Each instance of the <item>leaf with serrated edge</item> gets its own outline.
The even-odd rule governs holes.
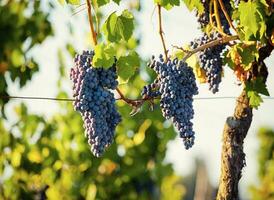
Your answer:
[[[250,91],[246,94],[248,95],[249,101],[250,106],[257,109],[263,101],[259,94],[258,93],[253,91]]]
[[[122,39],[124,39],[126,41],[128,41],[131,37],[133,32],[134,26],[133,22],[134,18],[132,14],[127,10],[124,10],[122,14],[119,16],[117,16],[115,12],[110,15],[105,22],[103,26],[103,31],[108,41],[113,42],[118,42]]]
[[[257,38],[257,33],[259,33],[260,37],[264,36],[266,30],[265,26],[264,17],[264,12],[262,8],[263,6],[259,0],[254,0],[256,1],[241,2],[239,6],[239,14],[240,24],[243,28],[245,32],[245,40],[249,40],[252,36]]]

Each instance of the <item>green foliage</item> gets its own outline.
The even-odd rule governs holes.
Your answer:
[[[125,119],[117,129],[115,142],[101,159],[92,157],[84,133],[81,116],[73,110],[71,103],[62,103],[61,112],[57,113],[50,119],[45,120],[43,116],[31,114],[23,103],[16,108],[16,121],[9,131],[3,124],[3,119],[0,120],[1,139],[0,144],[1,157],[0,170],[3,175],[3,183],[0,187],[0,199],[33,199],[43,194],[50,199],[89,199],[157,199],[168,191],[158,189],[162,187],[172,188],[180,178],[174,174],[171,165],[163,163],[165,156],[167,142],[174,138],[175,134],[172,127],[163,128],[163,118],[159,119],[160,111],[152,114],[148,110],[130,119]],[[181,199],[184,191],[183,186],[177,185],[171,192],[177,199]],[[128,115],[131,108],[119,103],[121,115]],[[143,84],[140,79],[136,78],[133,83],[137,88],[131,92],[136,93],[139,85]],[[12,174],[7,176],[8,169],[12,169]],[[162,192],[154,193],[157,189]]]
[[[260,0],[255,0],[257,1],[249,1],[247,2],[241,1],[238,12],[239,12],[239,19],[240,25],[243,29],[245,33],[244,36],[244,40],[248,40],[256,38],[260,39],[265,36],[266,29],[265,16],[265,10],[267,9],[265,4],[262,4]]]
[[[0,95],[8,95],[7,91],[8,88],[5,76],[7,76],[14,82],[19,80],[19,86],[23,88],[26,84],[39,69],[38,65],[35,59],[29,56],[28,52],[32,50],[36,46],[40,44],[49,36],[53,34],[52,28],[48,18],[48,14],[42,11],[40,5],[40,1],[31,2],[26,0],[20,1],[13,1],[0,6],[0,50],[0,81],[1,79]],[[0,100],[1,110],[4,115],[4,105],[7,101]],[[30,13],[29,15],[25,15],[27,8]]]
[[[112,44],[106,45],[102,43],[101,43],[97,45],[96,45],[94,49],[95,54],[93,58],[93,65],[96,67],[101,67],[108,68],[112,66],[115,60],[114,58],[115,54],[115,50]]]
[[[129,81],[127,80],[134,75],[135,71],[140,64],[140,60],[139,55],[135,52],[131,52],[126,56],[122,56],[118,59],[117,66],[118,70],[117,71],[118,75],[121,79],[121,81],[125,82]]]
[[[250,105],[255,108],[259,108],[258,107],[263,100],[262,99],[259,94],[263,94],[264,95],[269,96],[269,93],[264,82],[263,83],[263,78],[260,77],[256,79],[251,81],[246,82],[246,86],[245,89],[249,98],[250,98]]]
[[[196,9],[200,12],[204,11],[203,10],[203,6],[200,0],[183,0],[185,4],[191,12],[193,9]]]
[[[250,199],[255,200],[263,200],[270,199],[268,200],[274,199],[274,152],[274,131],[269,128],[261,128],[258,132],[258,136],[260,143],[260,145],[258,153],[259,173],[260,185],[256,186],[251,186],[250,189],[252,198]]]
[[[103,31],[106,37],[109,42],[118,42],[122,39],[128,41],[132,35],[134,29],[134,25],[133,22],[134,18],[132,14],[128,10],[124,10],[121,15],[117,16],[115,12],[110,15],[105,22],[103,26]]]

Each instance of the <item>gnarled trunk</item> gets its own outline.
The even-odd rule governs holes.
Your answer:
[[[252,109],[249,105],[249,101],[245,89],[238,98],[236,104],[235,110],[233,116],[227,118],[223,132],[223,142],[221,160],[221,174],[218,192],[217,196],[217,200],[235,200],[239,199],[238,192],[238,184],[241,177],[242,168],[245,166],[245,154],[243,148],[244,140],[246,136],[252,121]],[[265,58],[269,57],[274,48],[270,43],[265,46],[259,49],[259,57],[258,61],[254,62],[252,68],[252,75],[250,78],[262,77],[266,83],[266,80],[268,75],[268,71],[266,66],[264,62]]]
[[[243,91],[237,100],[235,111],[233,116],[227,118],[223,133],[223,142],[221,162],[221,172],[220,183],[217,196],[217,200],[234,200],[238,199],[238,183],[241,177],[241,171],[245,164],[245,155],[243,149],[244,139],[246,136],[252,121],[252,109],[249,105],[249,101],[245,91]]]

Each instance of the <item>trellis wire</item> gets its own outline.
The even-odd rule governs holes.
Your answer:
[[[32,100],[43,100],[60,101],[75,101],[75,99],[69,98],[62,98],[46,97],[28,96],[0,96],[0,99],[15,99]],[[210,100],[227,99],[235,99],[238,97],[234,96],[221,96],[217,97],[194,97],[195,100]],[[274,97],[263,97],[264,100],[274,100]],[[115,99],[117,100],[121,100],[120,97],[119,99]]]

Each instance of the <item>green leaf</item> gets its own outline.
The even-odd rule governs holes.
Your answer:
[[[266,85],[263,81],[263,78],[261,77],[260,77],[256,78],[256,79],[246,83],[246,87],[247,91],[251,91],[251,90],[264,95],[269,96],[269,93],[267,89]]]
[[[140,59],[138,54],[134,51],[132,52],[131,52],[126,56],[122,56],[118,59],[117,64],[117,69],[118,75],[121,79],[123,82],[127,82],[130,77],[134,75],[136,69],[140,64]]]
[[[255,108],[257,108],[263,100],[262,99],[259,94],[263,94],[264,95],[269,96],[269,93],[266,87],[266,85],[263,81],[263,78],[261,77],[256,78],[256,79],[249,82],[246,82],[246,86],[245,89],[249,98],[250,98],[250,105]]]
[[[69,4],[76,5],[80,5],[80,0],[67,0]]]
[[[99,7],[109,3],[111,1],[109,0],[97,0],[97,4]]]
[[[223,61],[224,63],[228,65],[228,67],[230,67],[233,71],[235,67],[235,65],[230,55],[231,51],[230,53],[231,49],[229,50],[230,49],[226,49],[223,55],[224,56]]]
[[[240,56],[241,56],[242,66],[244,70],[249,70],[252,66],[252,62],[256,61],[258,59],[259,55],[258,50],[255,45],[251,45],[247,47],[243,48],[242,46],[244,45],[240,44],[237,49]]]
[[[118,42],[122,39],[128,41],[129,39],[132,35],[134,27],[133,21],[134,19],[133,15],[127,10],[124,10],[122,14],[119,16],[117,16],[115,12],[111,14],[105,22],[103,26],[103,31],[108,41],[113,42]]]
[[[264,102],[263,101],[259,94],[257,92],[253,91],[249,91],[247,94],[249,99],[249,102],[250,106],[257,109],[259,107],[260,103]]]
[[[200,0],[183,0],[188,9],[191,11],[195,8],[197,9],[200,14],[203,10],[204,9],[202,4]]]
[[[256,39],[258,32],[259,34],[259,38],[261,38],[264,36],[266,29],[265,20],[264,18],[265,14],[264,9],[264,5],[259,2],[261,1],[257,0],[255,1],[250,1],[246,2],[242,1],[239,6],[239,14],[240,24],[243,28],[245,32],[245,40],[249,40],[250,38],[255,37]]]
[[[114,57],[115,55],[115,50],[113,46],[111,44],[107,45],[101,43],[97,45],[96,45],[94,50],[95,54],[92,61],[94,66],[97,67],[101,67],[108,68],[112,66],[115,61]]]

